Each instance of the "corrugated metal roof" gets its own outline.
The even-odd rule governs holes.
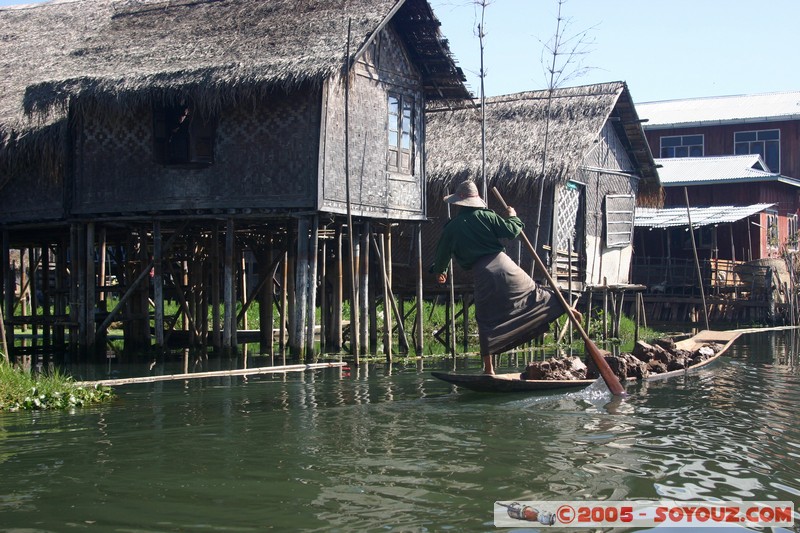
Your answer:
[[[734,222],[765,210],[775,205],[774,203],[761,203],[745,206],[727,206],[693,207],[689,210],[693,228],[717,224]],[[676,208],[659,209],[649,208],[637,208],[635,214],[635,227],[662,228],[680,226],[688,226],[689,220],[686,208]]]
[[[662,186],[695,185],[724,182],[780,181],[789,185],[800,187],[800,180],[783,176],[777,173],[769,172],[761,157],[757,153],[747,155],[739,155],[687,158],[665,158],[655,159],[656,164],[661,166],[658,171]]]
[[[636,103],[637,112],[642,119],[648,121],[643,124],[644,130],[680,126],[697,125],[714,123],[758,122],[800,119],[800,91],[748,95],[726,96]]]

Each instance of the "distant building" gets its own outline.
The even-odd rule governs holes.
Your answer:
[[[785,259],[796,254],[798,247],[798,212],[800,208],[800,91],[754,95],[730,96],[650,102],[637,104],[649,145],[655,155],[665,193],[664,207],[660,210],[641,209],[637,211],[633,278],[656,292],[696,294],[699,288],[689,231],[689,219],[695,231],[694,246],[703,269],[703,286],[710,291],[719,291],[721,282],[740,288],[745,283],[739,274],[747,262],[752,267],[785,270]],[[780,290],[781,280],[775,278],[774,288]]]

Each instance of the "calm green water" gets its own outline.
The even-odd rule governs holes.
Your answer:
[[[608,500],[674,498],[688,500],[791,500],[800,510],[800,371],[796,340],[789,332],[744,335],[726,358],[693,376],[633,386],[626,400],[615,402],[599,384],[582,391],[544,395],[487,395],[455,390],[412,363],[391,368],[380,365],[274,376],[198,380],[117,387],[118,399],[111,405],[68,413],[0,413],[0,531],[240,532],[287,531],[493,531],[492,506],[496,500]]]

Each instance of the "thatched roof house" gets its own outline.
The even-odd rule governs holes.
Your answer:
[[[660,187],[654,162],[640,125],[629,90],[623,81],[600,84],[556,89],[550,94],[548,90],[526,92],[486,98],[485,116],[486,128],[486,174],[490,186],[496,185],[505,189],[528,190],[542,179],[549,184],[562,183],[578,174],[585,159],[595,146],[604,127],[610,123],[625,144],[623,148],[640,178],[638,201],[648,205],[659,203]],[[479,101],[466,101],[452,108],[433,101],[427,110],[428,152],[427,170],[430,189],[437,194],[456,183],[468,179],[480,182],[482,177],[481,110]]]
[[[551,257],[554,272],[559,269],[560,255],[566,257],[569,247],[580,256],[580,283],[594,284],[627,281],[634,205],[656,206],[661,202],[662,192],[654,162],[628,89],[624,81],[592,85],[530,92],[487,98],[485,108],[485,171],[489,189],[495,185],[528,225],[530,239],[544,246],[542,258]],[[469,179],[482,184],[481,108],[478,101],[468,100],[446,105],[433,102],[427,108],[427,138],[428,214],[440,221],[446,217],[440,198],[460,182]],[[539,239],[533,239],[540,186],[544,188]],[[623,220],[608,220],[623,210]],[[609,250],[617,257],[612,262]],[[613,237],[619,232],[624,238]]]
[[[40,161],[44,154],[51,172],[64,165],[63,139],[68,110],[92,106],[134,106],[157,99],[178,100],[189,94],[200,109],[217,110],[226,105],[277,92],[289,92],[305,85],[317,86],[343,68],[348,50],[350,62],[362,56],[384,26],[392,21],[420,70],[427,98],[464,97],[468,95],[438,28],[439,24],[426,0],[78,0],[0,8],[0,25],[4,30],[0,48],[0,78],[4,81],[0,101],[0,187],[21,159]]]
[[[71,324],[90,345],[93,341],[94,303],[105,286],[91,251],[123,247],[127,270],[119,285],[127,290],[131,332],[147,342],[150,332],[145,266],[150,258],[155,265],[187,261],[200,280],[224,261],[249,251],[263,269],[283,253],[294,266],[284,290],[295,309],[289,319],[290,345],[299,349],[315,321],[316,278],[320,233],[341,239],[346,227],[351,245],[377,231],[390,231],[394,221],[425,221],[424,108],[432,100],[468,98],[463,73],[457,68],[428,0],[76,0],[0,9],[0,229],[4,229],[3,249],[36,248],[55,251],[58,270],[70,273],[75,294],[70,295]],[[238,261],[225,269],[225,310],[233,309],[234,286]],[[225,319],[224,345],[235,344],[236,316]],[[171,250],[159,259],[162,234],[166,236]],[[58,293],[62,310],[67,308],[66,294]],[[198,294],[207,295],[212,289],[197,285]],[[321,256],[341,269],[344,262]],[[162,286],[156,267],[153,285]],[[337,287],[339,306],[345,290]],[[341,324],[328,328],[341,334]]]

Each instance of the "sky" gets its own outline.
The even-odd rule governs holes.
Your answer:
[[[574,76],[558,86],[563,87],[613,81],[625,81],[635,102],[644,102],[710,96],[750,94],[800,90],[800,71],[796,55],[800,49],[800,1],[793,0],[602,0],[564,0],[561,7],[562,17],[567,23],[564,37],[585,43],[584,53],[573,57],[582,63],[583,71],[572,69]],[[544,46],[556,33],[559,0],[489,0],[484,13],[484,95],[491,96],[548,88],[550,79],[543,65],[552,62],[553,54],[543,55]],[[442,23],[442,34],[448,39],[454,56],[467,76],[469,88],[476,96],[480,95],[480,46],[476,26],[482,12],[474,0],[431,0],[434,12]]]
[[[582,0],[561,0],[562,36],[580,47],[581,54],[563,53],[560,57],[572,59],[556,87],[564,87],[614,81],[626,81],[635,103],[675,99],[788,91],[800,91],[800,70],[796,56],[800,47],[800,0]],[[464,70],[469,88],[477,98],[481,93],[481,47],[476,28],[483,12],[483,59],[485,70],[483,94],[493,96],[547,88],[551,83],[545,67],[553,61],[553,55],[545,51],[545,46],[556,34],[559,0],[485,0],[488,6],[482,11],[475,0],[429,0],[442,24],[442,31],[459,66]],[[18,0],[0,0],[0,6],[23,3]],[[566,53],[571,48],[568,44],[559,50]]]

